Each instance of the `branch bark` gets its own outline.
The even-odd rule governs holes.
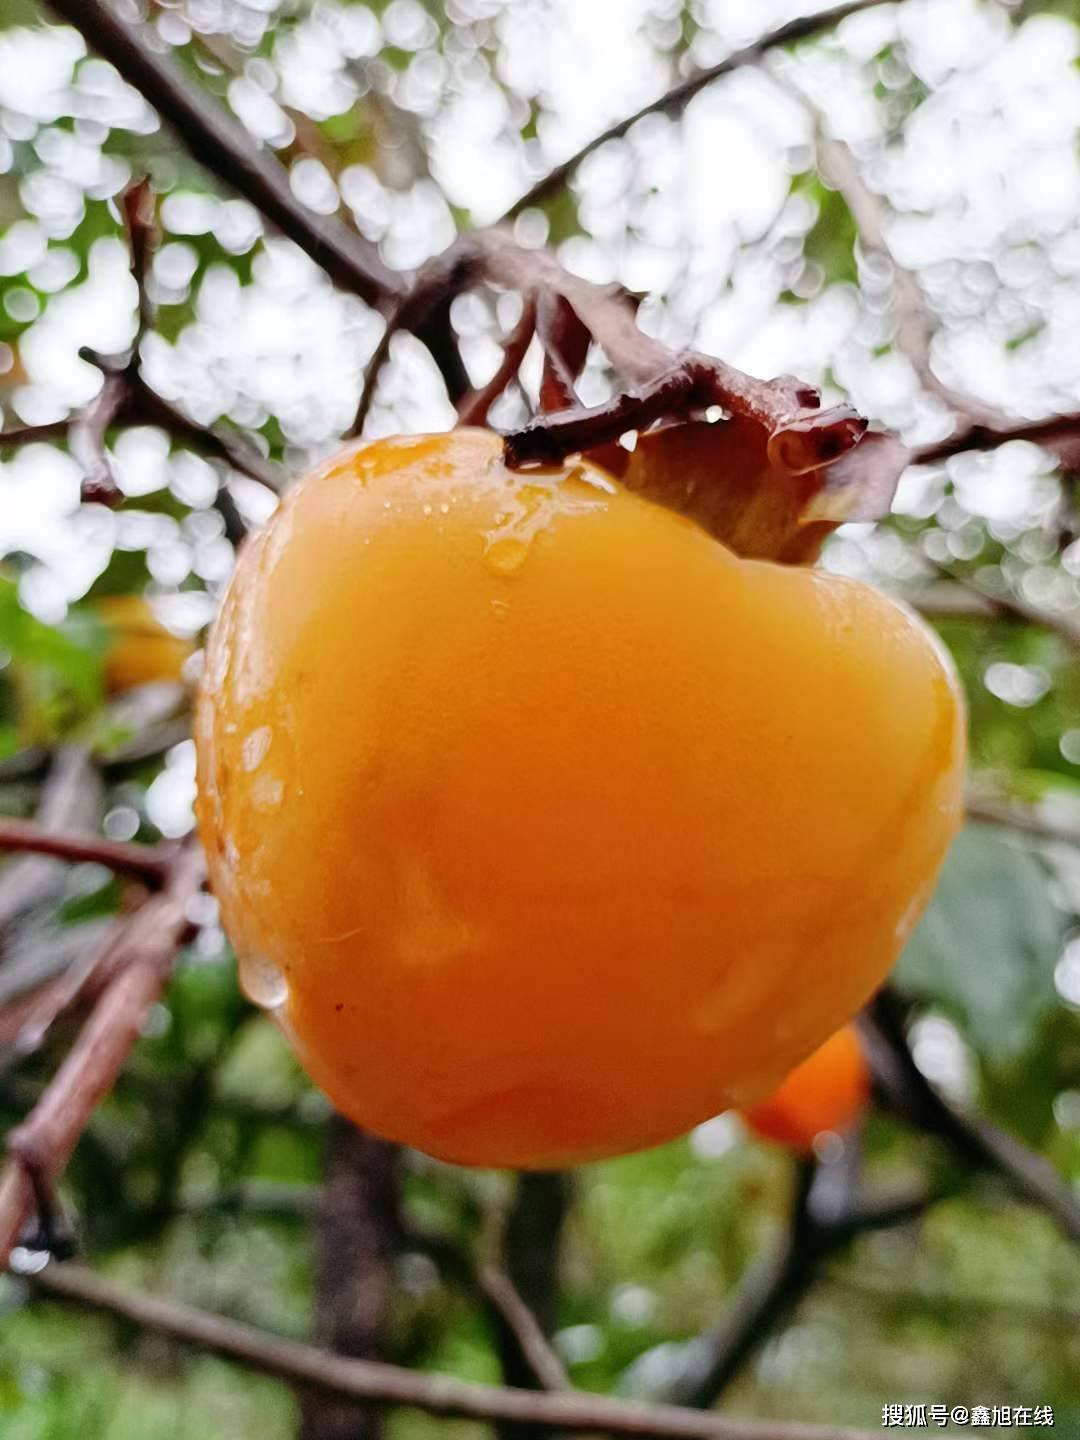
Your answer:
[[[98,863],[116,871],[137,876],[156,888],[165,883],[172,871],[173,861],[162,848],[110,840],[104,837],[57,831],[45,824],[31,820],[0,819],[0,852],[18,851],[53,857],[74,862]]]
[[[73,1047],[29,1116],[7,1137],[8,1160],[0,1176],[0,1264],[5,1263],[26,1222],[65,1167],[94,1110],[110,1090],[140,1032],[147,1015],[162,992],[188,927],[187,906],[203,880],[203,857],[197,845],[190,843],[178,850],[165,887],[131,916],[117,922],[115,960],[121,966],[102,994]]]
[[[1044,842],[1065,844],[1080,847],[1080,820],[1072,823],[1047,819],[1032,811],[1012,804],[1001,804],[983,800],[969,799],[967,806],[967,819],[1012,830]]]
[[[332,1116],[327,1130],[323,1185],[315,1221],[315,1339],[320,1345],[341,1355],[370,1360],[377,1359],[385,1337],[394,1287],[394,1266],[400,1231],[398,1208],[398,1147],[360,1131],[340,1115]],[[381,1430],[378,1411],[324,1392],[313,1391],[303,1396],[300,1440],[375,1440]]]
[[[875,1080],[885,1102],[903,1118],[923,1131],[937,1135],[959,1156],[973,1167],[1000,1175],[1017,1195],[1043,1208],[1068,1238],[1080,1242],[1080,1204],[1063,1178],[1046,1160],[991,1124],[955,1109],[930,1083],[917,1066],[906,1038],[905,1023],[909,1007],[894,989],[885,987],[864,1013],[863,1033]]]
[[[784,1233],[774,1250],[752,1266],[738,1288],[732,1303],[717,1325],[689,1345],[684,1369],[663,1395],[667,1402],[701,1409],[711,1407],[757,1349],[794,1310],[817,1281],[826,1262],[846,1248],[857,1235],[906,1222],[921,1215],[939,1196],[926,1190],[896,1195],[864,1196],[857,1195],[858,1155],[851,1164],[856,1137],[848,1136],[842,1154],[827,1162],[808,1157],[797,1161],[790,1214]]]
[[[713,66],[697,71],[656,99],[609,127],[538,181],[512,207],[502,219],[512,219],[526,209],[539,205],[562,187],[577,168],[588,156],[608,142],[622,137],[640,120],[651,114],[677,114],[704,88],[739,68],[758,63],[770,50],[806,39],[832,28],[851,15],[880,3],[880,0],[853,0],[847,3],[791,21]]]
[[[502,357],[495,373],[487,384],[469,392],[460,400],[457,406],[459,421],[462,425],[484,425],[493,404],[516,378],[536,329],[536,303],[534,297],[526,295],[521,317],[504,344]]]
[[[477,1285],[488,1302],[492,1313],[506,1333],[509,1342],[500,1342],[504,1377],[510,1381],[509,1354],[515,1355],[518,1368],[527,1372],[528,1378],[520,1387],[557,1391],[569,1389],[569,1381],[564,1368],[536,1315],[518,1292],[508,1274],[495,1266],[480,1266],[475,1274]]]
[[[1023,421],[1002,415],[994,425],[980,424],[942,440],[922,446],[911,452],[910,464],[938,464],[960,453],[994,449],[1011,441],[1025,441],[1042,446],[1058,456],[1059,460],[1071,468],[1076,466],[1076,457],[1080,457],[1080,411]]]
[[[317,216],[295,199],[287,172],[273,157],[257,149],[244,127],[208,96],[196,89],[169,57],[148,48],[137,29],[121,20],[105,0],[49,0],[52,10],[80,32],[89,44],[147,99],[174,130],[194,158],[247,199],[313,259],[334,282],[383,310],[406,290],[405,276],[386,267],[375,248],[334,218]]]
[[[48,760],[48,769],[41,786],[35,823],[40,829],[85,837],[98,829],[104,810],[104,786],[95,762],[84,747],[71,746],[58,749]],[[0,872],[0,949],[5,948],[14,923],[34,907],[57,893],[61,882],[62,866],[45,857],[28,855],[6,862]]]
[[[871,1440],[878,1432],[791,1422],[746,1420],[663,1405],[646,1405],[582,1393],[548,1394],[464,1382],[448,1376],[413,1372],[387,1364],[342,1357],[162,1298],[122,1287],[79,1266],[50,1264],[25,1279],[40,1294],[113,1315],[139,1327],[161,1333],[298,1386],[311,1386],[353,1401],[417,1408],[441,1416],[633,1437],[643,1440]]]
[[[568,1178],[560,1172],[520,1173],[503,1232],[503,1261],[506,1271],[482,1271],[483,1287],[498,1317],[496,1340],[504,1384],[517,1388],[560,1390],[568,1385],[564,1369],[548,1341],[557,1317],[561,1233],[569,1204]],[[526,1440],[526,1429],[510,1424],[499,1428],[503,1440]]]
[[[816,1162],[807,1159],[797,1167],[791,1215],[785,1233],[775,1250],[751,1268],[740,1285],[734,1299],[719,1323],[692,1343],[683,1372],[667,1391],[664,1397],[669,1403],[708,1410],[749,1356],[803,1296],[817,1273],[817,1259],[809,1202],[817,1170]]]

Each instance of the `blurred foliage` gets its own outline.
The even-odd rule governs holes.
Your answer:
[[[933,900],[903,955],[895,976],[905,991],[936,1002],[954,1018],[975,1050],[988,1061],[1015,1059],[1033,1046],[1039,1021],[1056,1002],[1054,973],[1064,942],[1067,918],[1047,901],[1047,875],[1028,848],[984,827],[973,825],[953,844]]]
[[[148,380],[202,423],[227,422],[293,468],[332,445],[348,424],[381,323],[355,299],[340,296],[157,128],[146,104],[29,0],[0,2],[0,409],[5,427],[56,420],[91,398],[96,382],[77,347],[122,352],[134,335],[134,307],[116,199],[131,174],[149,171],[161,196],[161,242],[149,280],[158,315],[142,356]],[[336,210],[403,267],[422,263],[468,222],[490,219],[582,140],[747,37],[735,5],[659,0],[607,16],[613,57],[600,74],[583,5],[555,11],[491,0],[220,4],[147,6],[156,40],[289,165],[296,194],[326,214]],[[794,68],[804,92],[866,163],[869,184],[895,210],[898,251],[924,286],[944,370],[995,402],[1051,411],[1077,394],[1074,291],[1080,228],[1073,122],[1077,0],[969,6],[931,0],[826,41],[800,46]],[[814,172],[812,122],[759,72],[700,95],[682,124],[656,115],[592,155],[568,187],[517,221],[522,240],[555,244],[566,263],[646,295],[642,316],[672,344],[695,342],[761,373],[794,369],[918,441],[941,434],[942,418],[898,352],[889,271],[861,253],[848,201]],[[272,1027],[243,1001],[211,901],[166,999],[80,1145],[62,1189],[89,1258],[108,1275],[301,1338],[312,1310],[311,1217],[327,1111]],[[0,473],[0,814],[33,815],[54,771],[47,747],[86,746],[103,778],[94,821],[116,838],[176,837],[190,828],[193,773],[181,692],[104,699],[105,632],[88,603],[101,595],[150,594],[178,633],[197,637],[212,614],[234,556],[215,505],[221,472],[156,430],[135,426],[107,437],[125,499],[115,514],[77,505],[78,467],[63,443],[10,452]],[[1080,1260],[1042,1214],[953,1169],[934,1144],[875,1114],[865,1137],[870,1182],[944,1177],[951,1194],[919,1220],[857,1241],[732,1386],[723,1403],[741,1413],[876,1426],[885,1402],[1054,1404],[1059,1435],[1080,1434]],[[973,827],[957,842],[936,897],[901,963],[897,980],[918,1003],[915,1056],[936,1082],[1026,1140],[1080,1185],[1080,861],[1071,849]],[[748,1138],[730,1114],[672,1145],[580,1171],[564,1239],[556,1342],[576,1384],[630,1395],[659,1390],[784,1226],[792,1185],[791,1157]],[[0,1283],[0,1433],[4,1440],[255,1440],[293,1436],[297,1407],[287,1388],[110,1322],[35,1302],[11,1279]],[[845,528],[825,562],[917,598],[944,578],[1076,615],[1080,558],[1076,483],[1029,446],[909,475],[888,524]],[[953,614],[939,626],[968,691],[973,769],[980,783],[1058,815],[1080,794],[1080,667],[1075,650],[1043,627]],[[461,1171],[409,1154],[402,1191],[406,1220],[388,1358],[484,1381],[499,1378],[494,1328],[470,1278],[473,1253],[512,1191],[511,1176]],[[80,866],[0,916],[2,1004],[86,947],[121,901],[116,881]],[[430,367],[403,342],[379,392],[371,433],[447,423]],[[503,297],[480,293],[457,301],[452,317],[468,364],[484,377],[517,315]],[[12,1125],[40,1092],[72,1036],[62,1025],[43,1053],[19,1061],[0,1038],[0,1119]],[[388,1419],[389,1440],[481,1431],[408,1412]],[[233,475],[235,504],[256,525],[273,502]],[[581,387],[595,401],[611,381],[595,354]],[[509,424],[525,407],[511,394],[494,418]]]

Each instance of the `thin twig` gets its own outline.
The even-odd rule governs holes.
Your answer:
[[[991,450],[1013,441],[1025,441],[1045,447],[1060,457],[1066,446],[1071,453],[1080,450],[1080,411],[1030,420],[1013,420],[1005,418],[996,426],[977,425],[965,432],[916,448],[911,452],[910,463],[925,465],[940,463],[960,453]]]
[[[544,354],[544,359],[539,396],[539,408],[542,413],[568,409],[578,404],[576,384],[586,361],[591,340],[589,331],[568,301],[558,295],[543,291],[537,298],[537,332]]]
[[[702,1409],[709,1409],[752,1352],[801,1299],[817,1274],[817,1247],[809,1198],[819,1168],[812,1158],[798,1162],[790,1217],[779,1245],[747,1272],[730,1306],[717,1325],[688,1346],[681,1374],[665,1389],[664,1398],[670,1403]]]
[[[115,953],[115,933],[110,926],[99,944],[84,945],[81,953],[63,970],[37,991],[17,1009],[16,1015],[20,1017],[12,1048],[14,1057],[22,1060],[40,1049],[55,1023],[82,999]]]
[[[43,756],[49,767],[40,788],[35,822],[44,829],[82,835],[98,830],[104,809],[104,788],[94,760],[84,747],[64,745],[51,755]],[[6,862],[0,872],[0,945],[8,939],[7,933],[15,921],[33,907],[54,896],[59,888],[59,867],[48,859],[26,856]]]
[[[1080,1329],[1080,1307],[1057,1304],[1043,1304],[1020,1297],[975,1296],[937,1286],[899,1287],[893,1283],[875,1284],[856,1274],[832,1273],[826,1279],[829,1286],[874,1302],[908,1311],[917,1306],[930,1313],[942,1310],[995,1317],[1005,1323],[1064,1328],[1075,1333]]]
[[[951,438],[958,439],[977,423],[992,424],[1003,419],[995,410],[975,398],[954,392],[939,379],[931,364],[931,346],[935,329],[925,296],[916,276],[895,259],[886,236],[887,208],[883,199],[866,184],[852,150],[843,140],[825,133],[821,113],[800,88],[773,70],[773,78],[807,110],[814,127],[817,150],[817,163],[820,174],[841,195],[855,224],[864,251],[877,254],[889,265],[892,282],[896,348],[907,358],[924,389],[938,396],[948,408],[955,424]]]
[[[123,498],[111,472],[104,445],[106,432],[126,408],[130,399],[130,387],[125,374],[106,372],[98,395],[73,418],[67,431],[69,451],[82,469],[81,499],[113,506]]]
[[[469,388],[468,378],[451,332],[450,309],[453,298],[478,279],[479,265],[471,243],[472,237],[468,235],[420,269],[414,277],[410,288],[390,313],[383,332],[365,367],[356,413],[345,437],[350,439],[361,435],[374,401],[379,377],[389,357],[393,339],[400,332],[410,330],[427,342],[446,381],[449,398],[454,405]]]
[[[1007,618],[1023,624],[1034,625],[1052,631],[1073,650],[1080,650],[1080,616],[1074,616],[1062,611],[1050,610],[1032,604],[1014,593],[1001,593],[989,590],[973,576],[954,571],[943,565],[936,565],[936,569],[940,575],[970,593],[976,600],[984,603],[1000,618]]]
[[[911,608],[932,621],[947,620],[989,620],[1014,619],[1019,621],[1021,617],[1006,615],[989,599],[950,579],[926,585],[920,588],[901,591],[898,598]]]
[[[155,309],[148,292],[147,281],[150,259],[157,242],[154,198],[149,178],[144,178],[127,187],[122,197],[122,207],[130,252],[132,273],[137,289],[139,314],[137,331],[133,349],[137,350],[142,338],[152,325],[155,317]]]
[[[469,392],[457,405],[459,422],[464,425],[484,425],[493,404],[516,378],[533,337],[536,326],[536,301],[531,295],[525,298],[522,316],[504,343],[502,357],[494,375],[485,385]]]
[[[538,181],[510,208],[504,219],[512,219],[526,209],[539,205],[562,187],[570,176],[589,155],[608,142],[620,138],[640,120],[652,114],[678,114],[704,88],[741,67],[756,64],[772,49],[807,39],[834,27],[849,16],[878,4],[882,0],[853,0],[848,3],[793,20],[712,66],[694,73],[659,97],[609,127]]]
[[[806,106],[816,126],[819,168],[824,178],[835,186],[848,207],[864,249],[881,255],[891,267],[896,321],[896,346],[908,359],[923,387],[938,396],[948,409],[955,426],[947,438],[912,451],[911,463],[934,464],[966,451],[995,448],[1011,440],[1025,440],[1045,446],[1070,465],[1080,453],[1080,414],[1059,415],[1036,421],[1021,420],[969,394],[956,391],[942,382],[930,364],[934,327],[925,294],[915,275],[897,262],[886,237],[887,210],[883,198],[869,188],[848,145],[840,139],[823,134],[820,114],[801,90],[792,85],[785,86]]]
[[[749,1358],[775,1328],[789,1316],[820,1277],[827,1262],[847,1248],[857,1235],[905,1223],[923,1214],[941,1195],[923,1188],[898,1194],[860,1195],[857,1190],[859,1159],[855,1136],[849,1135],[839,1156],[822,1162],[809,1156],[797,1162],[792,1203],[785,1231],[775,1249],[747,1271],[729,1308],[716,1326],[688,1345],[682,1370],[663,1393],[668,1402],[702,1408],[712,1406]]]
[[[98,1104],[111,1089],[151,1009],[160,996],[189,925],[186,908],[203,880],[203,858],[198,846],[189,842],[177,852],[165,887],[131,916],[117,921],[115,959],[120,968],[102,993],[72,1048],[29,1116],[7,1138],[9,1158],[0,1176],[0,1262],[5,1263],[29,1216],[41,1208],[42,1194],[56,1182]]]
[[[155,888],[163,885],[171,873],[173,862],[166,851],[159,847],[111,840],[101,836],[59,832],[37,821],[0,818],[0,852],[18,851],[48,856],[73,862],[88,862],[97,863],[119,872],[138,876]]]
[[[999,804],[987,801],[969,799],[967,806],[967,817],[971,820],[1017,831],[1040,841],[1065,844],[1080,847],[1080,819],[1074,822],[1055,821],[1040,815],[1032,809],[1011,804]]]
[[[570,1178],[561,1171],[523,1173],[518,1176],[512,1197],[497,1224],[496,1260],[479,1277],[479,1287],[488,1300],[496,1321],[496,1346],[503,1383],[516,1388],[565,1389],[567,1381],[560,1362],[547,1338],[558,1325],[560,1268],[563,1230],[571,1202]],[[498,1428],[499,1440],[528,1440],[518,1426],[505,1425]]]
[[[282,471],[264,456],[257,447],[243,436],[219,426],[204,426],[192,420],[173,404],[151,389],[138,372],[134,378],[133,410],[147,423],[158,425],[203,454],[218,459],[277,494],[284,490],[287,480]]]
[[[7,448],[15,448],[34,443],[49,443],[66,438],[70,422],[67,418],[38,425],[22,426],[0,432],[0,450]]]
[[[476,1277],[479,1289],[513,1337],[517,1348],[540,1388],[550,1391],[569,1389],[569,1380],[561,1361],[548,1340],[533,1311],[523,1299],[505,1271],[492,1265],[484,1265],[477,1268]]]
[[[298,1386],[311,1386],[355,1400],[421,1409],[429,1413],[496,1423],[512,1423],[582,1432],[637,1437],[641,1440],[872,1440],[871,1432],[793,1422],[749,1420],[661,1405],[646,1405],[578,1392],[556,1394],[474,1384],[443,1375],[414,1372],[388,1364],[345,1358],[182,1304],[117,1285],[79,1266],[50,1264],[25,1279],[39,1293],[122,1318],[138,1327],[167,1335]]]
[[[173,129],[194,158],[247,199],[313,259],[333,281],[377,307],[386,307],[405,292],[405,276],[386,267],[376,248],[332,217],[317,216],[294,197],[287,172],[272,156],[256,148],[246,129],[209,96],[201,92],[169,57],[147,46],[137,27],[123,22],[105,0],[48,0],[53,10],[82,34],[86,41],[140,91]]]

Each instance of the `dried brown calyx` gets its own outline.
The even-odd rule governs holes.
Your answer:
[[[822,409],[817,389],[787,376],[768,381],[753,378],[716,358],[691,351],[678,355],[637,327],[635,299],[618,287],[596,285],[566,273],[548,252],[522,250],[499,231],[472,238],[468,262],[475,277],[525,294],[530,338],[534,329],[544,353],[540,415],[505,438],[509,464],[554,463],[579,452],[604,465],[628,487],[688,516],[741,555],[796,564],[813,562],[828,531],[847,520],[875,518],[887,512],[909,453],[892,436],[869,430],[866,420],[846,404]],[[588,408],[578,405],[575,386],[592,342],[602,347],[623,389],[604,405]],[[508,384],[518,367],[504,366],[499,375]],[[630,432],[637,438],[632,448],[617,443]]]

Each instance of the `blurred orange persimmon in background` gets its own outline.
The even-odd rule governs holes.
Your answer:
[[[872,588],[846,578],[739,558],[691,521],[625,489],[589,462],[512,472],[492,432],[470,430],[355,445],[300,482],[242,554],[211,637],[196,721],[200,823],[214,884],[249,994],[276,1014],[311,1074],[346,1115],[374,1132],[461,1163],[553,1167],[662,1142],[726,1107],[751,1104],[853,1014],[889,970],[923,908],[961,814],[964,713],[951,668],[924,624]]]
[[[810,1150],[817,1136],[826,1132],[842,1132],[853,1124],[867,1103],[870,1091],[870,1073],[854,1025],[847,1025],[832,1036],[789,1074],[774,1092],[745,1111],[744,1117],[752,1130],[762,1137],[803,1152]]]
[[[157,616],[151,603],[144,595],[102,596],[93,602],[94,608],[110,632],[104,670],[106,691],[115,693],[153,682],[182,681],[184,665],[194,651],[191,642],[172,633]]]

